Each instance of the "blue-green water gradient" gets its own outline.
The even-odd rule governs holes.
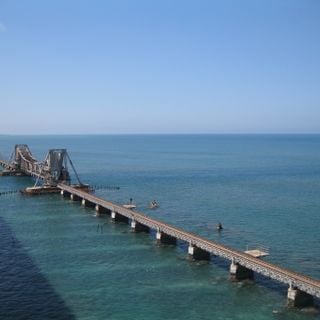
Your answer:
[[[0,136],[0,152],[9,156],[15,143],[27,143],[37,159],[43,159],[49,148],[67,148],[82,180],[93,185],[106,186],[119,186],[120,190],[101,189],[96,191],[97,196],[122,204],[133,198],[139,210],[160,219],[237,249],[245,250],[247,246],[263,245],[270,248],[268,261],[320,279],[320,135],[107,135],[103,136]],[[320,319],[319,314],[286,309],[286,287],[260,277],[253,282],[230,282],[227,262],[214,257],[210,263],[189,261],[186,256],[186,247],[182,242],[175,246],[157,246],[153,234],[133,234],[127,225],[111,223],[108,216],[96,218],[93,210],[56,195],[25,197],[19,194],[0,196],[0,247],[1,280],[0,285],[0,318],[7,319],[225,319]],[[33,181],[27,177],[0,177],[0,192],[19,189],[32,185]],[[161,204],[158,210],[148,210],[148,202],[154,198]],[[225,226],[220,234],[214,229],[219,220]]]

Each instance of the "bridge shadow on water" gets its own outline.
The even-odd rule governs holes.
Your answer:
[[[49,282],[41,272],[21,244],[16,238],[13,232],[4,219],[0,217],[0,319],[13,320],[38,320],[50,319],[63,320],[76,319],[72,312],[66,305],[64,301],[57,293]]]

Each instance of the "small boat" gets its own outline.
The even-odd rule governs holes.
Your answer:
[[[132,204],[124,204],[123,206],[124,208],[132,210],[136,208],[136,205]]]
[[[155,209],[159,207],[159,204],[154,200],[150,202],[149,207],[151,209]]]
[[[135,206],[137,205],[133,204],[133,200],[131,197],[129,200],[129,203],[123,205],[123,207],[127,209],[133,210],[137,207]]]

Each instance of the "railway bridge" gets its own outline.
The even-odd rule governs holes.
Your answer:
[[[218,243],[154,218],[149,217],[142,213],[124,207],[90,194],[88,185],[82,184],[69,156],[66,149],[50,149],[44,161],[40,162],[33,157],[27,145],[16,145],[15,150],[9,161],[0,160],[0,165],[4,168],[1,175],[27,175],[35,177],[36,183],[34,187],[26,189],[29,194],[40,193],[58,192],[74,201],[80,201],[82,205],[95,208],[97,214],[109,214],[112,220],[129,224],[135,232],[144,232],[155,231],[157,241],[164,244],[176,244],[178,240],[188,244],[188,254],[197,260],[209,260],[212,254],[230,261],[230,274],[237,280],[252,278],[255,272],[266,277],[288,285],[287,297],[291,306],[302,307],[313,305],[315,297],[320,299],[320,281],[285,268],[276,265],[253,256]],[[72,185],[68,168],[69,163],[73,169],[79,184]],[[42,185],[36,186],[38,180],[42,180]]]
[[[160,242],[166,244],[176,244],[178,239],[188,244],[188,252],[194,259],[209,260],[211,255],[218,256],[230,261],[230,273],[235,279],[240,280],[253,277],[254,272],[258,273],[264,276],[288,285],[288,290],[287,297],[291,305],[298,307],[308,306],[313,304],[313,297],[320,298],[320,281],[292,271],[278,266],[247,254],[220,244],[154,218],[149,217],[142,213],[131,210],[100,198],[94,195],[64,184],[58,184],[62,195],[69,198],[74,201],[81,201],[82,205],[94,207],[98,214],[105,213],[110,214],[112,221],[118,221],[130,224],[131,228],[137,232],[148,232],[151,230],[156,230],[156,239]]]

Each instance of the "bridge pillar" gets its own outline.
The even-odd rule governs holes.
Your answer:
[[[95,208],[96,204],[93,202],[89,201],[85,199],[82,199],[81,202],[82,205],[86,207],[93,208]]]
[[[131,228],[133,231],[138,233],[139,232],[147,232],[147,234],[150,230],[150,228],[149,227],[144,225],[140,223],[135,221],[136,220],[132,220],[131,223]]]
[[[111,213],[109,212],[111,211],[106,208],[97,204],[95,206],[95,210],[97,213],[98,214],[104,214]]]
[[[232,262],[230,266],[230,273],[233,279],[237,280],[252,279],[254,275],[253,271],[233,261]]]
[[[169,235],[165,233],[158,230],[156,234],[156,238],[158,243],[167,244],[176,244],[177,240],[176,238]]]
[[[189,243],[188,251],[188,255],[194,259],[197,260],[210,260],[210,253],[202,249],[197,247],[190,244]]]
[[[60,194],[64,197],[70,197],[70,193],[68,191],[62,190],[61,190]]]
[[[113,211],[111,213],[111,218],[113,222],[118,222],[129,223],[129,218]]]
[[[291,285],[290,285],[288,289],[287,297],[288,301],[288,306],[291,307],[295,307],[300,308],[309,307],[314,305],[314,297],[309,294],[298,289]]]
[[[81,198],[80,197],[76,195],[71,193],[70,196],[70,200],[75,201],[79,201]]]

